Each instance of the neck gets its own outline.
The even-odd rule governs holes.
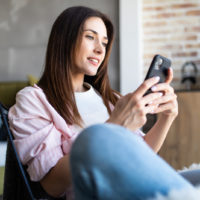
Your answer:
[[[83,82],[84,84],[84,75],[80,74],[82,75],[73,76],[72,79],[72,83],[74,92],[83,92],[87,90],[86,87],[85,89]]]

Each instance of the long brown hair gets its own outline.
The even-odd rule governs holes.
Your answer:
[[[119,93],[111,89],[108,76],[108,71],[107,69],[109,56],[110,56],[114,33],[113,26],[111,22],[107,16],[96,10],[87,7],[79,6],[71,7],[63,11],[58,17],[54,23],[51,31],[49,39],[47,48],[45,66],[44,71],[40,80],[38,84],[43,90],[47,98],[50,103],[55,109],[65,120],[69,125],[73,124],[82,125],[82,120],[77,108],[75,100],[71,77],[71,70],[74,64],[74,59],[77,43],[80,39],[84,24],[87,19],[91,17],[98,17],[102,19],[106,27],[108,36],[108,44],[106,48],[106,53],[105,58],[98,70],[97,74],[94,76],[89,76],[85,75],[84,80],[93,86],[101,95],[110,115],[111,112],[109,102],[114,105],[115,105],[118,99],[119,98],[115,95]]]

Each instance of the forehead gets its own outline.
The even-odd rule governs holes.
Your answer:
[[[107,36],[107,30],[105,25],[102,19],[98,17],[91,17],[87,19],[84,24],[84,30],[91,29],[95,31],[100,35],[108,37]]]

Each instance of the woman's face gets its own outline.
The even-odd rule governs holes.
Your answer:
[[[76,75],[80,74],[92,76],[96,75],[98,69],[105,57],[106,51],[106,46],[108,42],[107,34],[107,30],[105,25],[101,18],[96,17],[92,17],[87,19],[83,27],[83,32],[80,46],[78,43],[77,53],[76,51],[75,60],[75,65],[72,71],[75,76],[76,73]]]

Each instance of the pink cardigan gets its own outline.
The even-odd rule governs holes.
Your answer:
[[[30,176],[31,180],[38,181],[42,179],[53,166],[55,166],[59,159],[63,157],[63,155],[69,153],[72,143],[76,137],[78,133],[73,133],[71,130],[69,125],[67,125],[65,121],[50,104],[47,99],[43,91],[39,87],[35,85],[34,87],[27,87],[19,92],[16,97],[16,104],[10,108],[8,116],[11,130],[15,138],[14,142],[20,158],[23,164],[27,164],[28,168],[27,170]]]
[[[14,142],[20,158],[23,164],[27,164],[28,168],[27,170],[29,174],[32,181],[38,181],[42,179],[48,172],[64,155],[69,153],[73,142],[79,133],[72,132],[72,126],[68,125],[65,121],[50,104],[41,88],[36,85],[33,87],[27,87],[22,90],[17,94],[16,99],[16,104],[10,108],[8,116],[9,118],[10,127],[15,139]],[[143,136],[142,132],[138,130],[135,133],[141,136]]]

